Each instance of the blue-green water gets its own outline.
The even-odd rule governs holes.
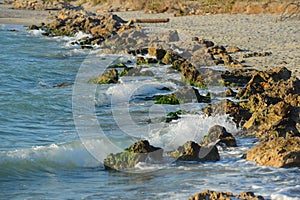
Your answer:
[[[258,167],[254,163],[243,160],[241,156],[253,143],[253,139],[238,139],[239,147],[221,151],[221,161],[214,163],[193,163],[179,164],[169,163],[153,165],[138,165],[139,173],[113,172],[103,170],[101,160],[97,159],[91,152],[92,147],[101,154],[104,150],[98,141],[102,137],[98,135],[91,136],[84,146],[73,116],[74,96],[73,84],[80,68],[90,52],[68,47],[69,38],[47,38],[26,32],[23,26],[0,25],[0,122],[0,199],[186,199],[193,194],[207,189],[239,193],[243,191],[253,191],[270,199],[300,199],[300,172],[298,168],[286,169],[279,169],[268,167]],[[130,80],[122,79],[121,84],[115,85],[103,86],[97,89],[94,106],[98,121],[108,137],[123,149],[138,138],[149,139],[151,143],[171,149],[173,144],[183,143],[187,140],[198,138],[197,131],[204,130],[215,124],[221,124],[232,132],[237,131],[230,122],[226,121],[226,117],[204,118],[197,116],[189,116],[171,124],[165,125],[160,132],[142,133],[134,133],[135,124],[140,124],[139,128],[146,127],[147,112],[152,108],[151,115],[155,118],[160,108],[150,107],[154,104],[142,100],[149,95],[159,93],[159,84],[166,84],[170,87],[177,88],[175,84],[162,79],[165,75],[154,81],[149,78],[144,80]],[[126,109],[126,105],[130,105],[132,121],[122,124],[122,112]],[[137,97],[128,103],[126,96],[128,90],[131,95]],[[105,98],[110,95],[116,97],[114,101],[110,101]],[[136,86],[149,81],[146,85],[136,90]],[[188,105],[193,109],[197,109],[197,105]],[[63,87],[54,87],[63,82]],[[128,130],[132,131],[130,135],[124,133]],[[150,172],[146,171],[150,169],[157,169]]]

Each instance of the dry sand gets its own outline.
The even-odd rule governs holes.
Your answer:
[[[126,12],[122,13],[115,13],[124,19],[143,18],[170,17],[170,23],[160,24],[142,24],[142,26],[155,28],[159,31],[164,30],[176,30],[185,35],[195,36],[213,41],[215,43],[226,47],[231,46],[237,46],[245,51],[254,52],[272,52],[271,56],[262,57],[242,58],[242,54],[245,54],[245,52],[238,53],[231,55],[239,60],[245,60],[246,64],[260,70],[264,70],[281,66],[285,66],[292,71],[294,75],[300,77],[300,21],[295,19],[284,21],[278,21],[279,15],[263,14],[265,15],[254,15],[238,14],[234,15],[224,14],[204,16],[195,16],[175,17],[166,14],[150,15],[143,14],[142,12]]]
[[[170,23],[152,24],[141,24],[142,27],[150,28],[154,31],[158,31],[177,30],[184,35],[193,36],[210,40],[219,45],[228,46],[237,46],[245,51],[254,52],[272,52],[271,56],[262,57],[242,58],[242,56],[245,52],[233,54],[233,57],[239,60],[246,60],[245,64],[261,70],[264,70],[280,66],[285,66],[292,71],[294,75],[300,77],[300,20],[275,21],[280,16],[267,14],[263,15],[227,15],[229,14],[202,16],[196,16],[174,17],[170,14],[145,14],[136,10],[135,12],[121,12],[117,14],[126,20],[137,18],[170,18]],[[7,9],[9,6],[0,4],[0,23],[21,24],[36,24],[49,21],[49,11],[35,11],[15,10]]]

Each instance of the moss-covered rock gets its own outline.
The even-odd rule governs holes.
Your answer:
[[[163,150],[162,148],[152,146],[148,141],[144,140],[145,141],[140,141],[135,143],[129,147],[124,150],[123,152],[115,154],[111,154],[107,156],[107,157],[104,161],[104,165],[105,169],[124,170],[130,170],[128,169],[133,168],[140,162],[145,162],[149,161],[153,162],[157,162],[162,160]]]
[[[115,69],[111,69],[105,72],[100,76],[96,78],[91,79],[90,78],[89,83],[100,84],[105,84],[118,83],[118,71]]]
[[[156,101],[155,104],[168,104],[173,105],[180,104],[180,102],[176,95],[174,94],[169,94],[167,95],[161,95],[156,97]]]

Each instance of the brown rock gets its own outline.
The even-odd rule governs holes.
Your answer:
[[[246,157],[247,160],[252,160],[256,162],[260,165],[279,167],[285,168],[292,167],[300,167],[300,137],[294,137],[285,139],[281,137],[272,140],[268,142],[262,143],[254,147],[247,152]]]
[[[183,81],[191,85],[198,87],[203,88],[207,87],[205,82],[202,76],[197,68],[193,65],[187,61],[181,65],[181,77]]]
[[[118,81],[118,71],[115,69],[111,69],[105,72],[94,81],[94,83],[100,84],[104,84],[117,83]]]
[[[189,198],[189,200],[231,200],[235,199],[240,200],[263,200],[265,199],[261,196],[255,196],[253,192],[243,192],[239,195],[235,196],[232,192],[220,192],[214,191],[206,190],[204,191],[199,193]]]
[[[228,53],[234,53],[242,51],[239,47],[235,46],[229,46],[231,47],[227,47],[226,50]]]
[[[220,160],[220,155],[219,157],[218,149],[214,145],[206,147],[204,146],[200,146],[196,143],[192,141],[189,141],[184,144],[184,145],[177,148],[177,150],[168,153],[168,157],[169,156],[177,159],[177,161],[194,161],[201,162],[212,161],[216,161]]]
[[[214,125],[216,126],[211,127],[208,132],[206,136],[203,139],[201,143],[201,145],[203,145],[205,146],[217,141],[218,140],[220,141],[216,144],[218,144],[222,146],[233,147],[237,147],[236,141],[233,135],[225,130],[227,129],[226,128],[219,125]]]

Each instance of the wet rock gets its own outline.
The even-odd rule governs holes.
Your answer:
[[[252,160],[256,162],[257,164],[267,166],[271,166],[284,168],[293,167],[300,167],[300,138],[298,137],[294,137],[285,139],[281,137],[272,140],[268,142],[262,143],[254,147],[247,152],[246,157],[247,160]]]
[[[154,56],[155,57],[159,60],[162,60],[164,57],[166,53],[167,52],[163,49],[158,48],[154,47],[149,47],[148,49],[148,53],[150,56]]]
[[[166,121],[168,123],[174,120],[177,120],[181,118],[179,115],[183,114],[185,112],[181,110],[179,110],[175,112],[171,112],[167,114]]]
[[[180,104],[180,102],[176,95],[174,94],[169,94],[167,95],[158,96],[157,95],[155,104],[168,104],[173,105]]]
[[[235,92],[230,88],[228,88],[225,92],[225,96],[228,97],[235,97],[237,93]]]
[[[136,66],[138,67],[125,67],[120,73],[120,77],[123,76],[154,76],[154,73],[153,72],[148,70],[142,71],[143,68],[140,66]]]
[[[187,141],[184,145],[179,147],[174,151],[167,154],[169,156],[177,159],[177,161],[192,161],[203,162],[210,161],[212,162],[221,160],[219,155],[218,150],[215,145],[207,146],[200,146],[196,143],[192,141]]]
[[[45,30],[47,36],[73,36],[79,32],[87,33],[92,35],[92,37],[85,41],[84,45],[99,44],[105,40],[105,39],[109,38],[118,33],[126,27],[128,26],[125,21],[116,15],[110,14],[96,15],[92,13],[88,12],[84,10],[80,10],[72,9],[74,10],[66,9],[61,9],[57,14],[55,18],[51,23],[42,25],[38,28]],[[126,41],[131,44],[132,41]]]
[[[209,103],[210,101],[210,97],[200,95],[199,91],[198,90],[194,88],[189,86],[185,86],[180,88],[174,92],[173,93],[161,96],[158,96],[156,100],[156,104],[172,104],[170,105],[179,104],[190,103],[194,102],[201,103],[199,102]]]
[[[226,128],[219,125],[214,125],[216,126],[211,127],[208,132],[206,136],[203,139],[201,143],[201,145],[205,145],[204,146],[208,145],[213,142],[215,142],[218,140],[219,140],[218,145],[230,147],[237,147],[236,141],[233,135],[230,133],[226,131]]]
[[[263,200],[265,199],[261,196],[254,196],[256,195],[252,192],[243,192],[240,194],[236,196],[231,192],[220,192],[214,191],[206,190],[197,194],[196,194],[189,198],[189,200]]]
[[[92,79],[89,81],[90,83],[101,84],[105,84],[118,83],[118,71],[115,69],[110,69],[105,72],[100,76],[98,78]]]
[[[213,116],[220,115],[228,114],[236,124],[238,128],[239,127],[243,126],[244,123],[249,120],[252,115],[250,111],[246,108],[240,105],[229,100],[226,100],[219,103],[211,105],[203,109],[203,112],[209,116]]]
[[[200,103],[201,102],[208,103],[212,100],[209,97],[200,95],[199,91],[196,89],[190,86],[185,86],[180,88],[174,92],[175,96],[179,99],[180,103],[189,103],[196,102]]]
[[[180,59],[180,56],[176,53],[174,51],[168,50],[165,54],[161,61],[163,64],[171,64],[177,60]]]
[[[121,153],[113,154],[108,155],[106,159],[104,161],[104,165],[105,169],[123,170],[127,170],[131,168],[134,168],[137,163],[142,162],[149,162],[151,161],[158,162],[162,160],[163,150],[162,148],[152,146],[148,141],[144,140],[145,141],[141,141],[137,142],[126,149],[122,152]]]
[[[201,74],[197,68],[193,65],[187,61],[181,65],[181,77],[183,81],[193,86],[199,87],[202,88],[206,88],[207,86]]]

